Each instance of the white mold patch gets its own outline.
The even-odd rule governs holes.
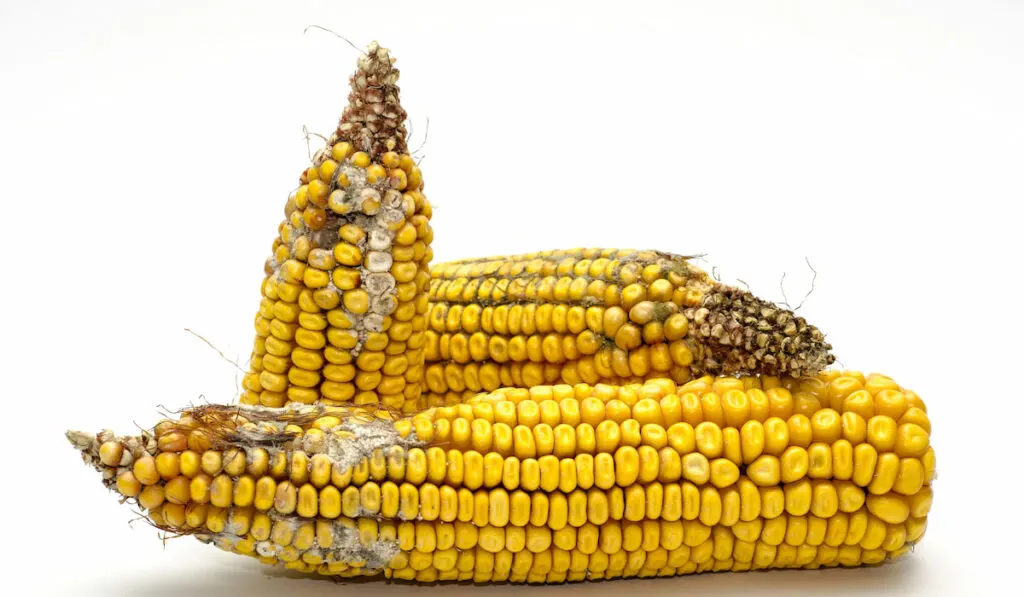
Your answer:
[[[300,555],[312,554],[319,556],[326,563],[358,564],[369,570],[379,570],[387,566],[400,550],[397,540],[374,538],[367,540],[361,536],[356,526],[334,521],[330,523],[330,545],[319,545],[319,535],[310,547],[300,551]],[[211,542],[222,549],[231,550],[242,538],[230,531],[226,531],[201,538],[207,542]],[[257,554],[263,557],[277,557],[285,548],[270,540],[263,540],[255,543],[254,547]],[[297,529],[304,524],[309,524],[309,520],[292,516],[276,518],[275,524],[286,523]]]

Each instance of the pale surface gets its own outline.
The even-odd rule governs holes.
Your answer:
[[[925,397],[932,417],[939,476],[928,534],[910,558],[896,566],[862,570],[752,573],[541,588],[496,587],[487,594],[792,594],[884,595],[1003,594],[999,582],[1017,583],[1021,460],[1020,315],[1021,278],[1018,204],[1024,196],[1023,7],[1013,2],[769,2],[572,4],[521,1],[475,6],[421,2],[241,3],[37,2],[0,2],[0,203],[3,207],[0,365],[4,400],[3,595],[156,596],[408,594],[410,587],[376,583],[355,588],[293,578],[187,539],[162,542],[104,489],[61,437],[65,428],[132,430],[156,420],[158,406],[234,399],[236,370],[183,328],[195,329],[233,358],[248,356],[262,270],[286,199],[307,159],[301,126],[327,134],[340,114],[357,53],[341,40],[320,31],[302,32],[309,23],[336,29],[362,46],[376,38],[396,54],[416,149],[431,121],[422,165],[435,216],[437,260],[590,244],[704,254],[728,282],[743,278],[763,298],[781,300],[780,277],[794,306],[812,281],[804,257],[819,271],[815,290],[799,312],[826,331],[845,367],[886,373]],[[474,587],[417,588],[418,595],[485,594]]]

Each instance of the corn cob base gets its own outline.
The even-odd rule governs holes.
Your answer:
[[[458,580],[542,583],[764,569],[876,565],[903,556],[923,537],[931,504],[935,463],[926,408],[918,396],[884,376],[831,372],[812,378],[704,377],[678,387],[666,379],[624,386],[578,384],[502,390],[474,397],[466,404],[402,416],[377,408],[310,406],[280,409],[206,406],[157,425],[152,434],[129,438],[72,432],[67,436],[110,487],[145,509],[153,524],[271,564],[312,573],[428,581]]]

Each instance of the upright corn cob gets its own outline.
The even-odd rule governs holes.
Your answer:
[[[718,283],[685,257],[660,252],[601,248],[585,248],[456,261],[432,265],[426,348],[425,388],[428,405],[454,404],[478,392],[505,387],[529,387],[541,384],[626,383],[665,377],[680,384],[702,375],[758,374],[807,376],[826,369],[834,360],[823,334],[791,311],[753,296],[750,292]]]
[[[300,178],[300,186],[290,193],[271,257],[267,260],[250,369],[244,381],[243,404],[279,407],[288,402],[339,404],[382,404],[395,409],[414,409],[419,401],[423,371],[424,314],[427,308],[428,265],[432,256],[431,206],[424,196],[422,174],[406,148],[405,113],[399,102],[398,73],[387,50],[374,43],[365,51],[351,80],[351,95],[336,131]]]
[[[420,581],[453,580],[530,582],[535,583],[688,574],[709,571],[869,565],[900,557],[924,535],[936,463],[925,406],[917,395],[882,375],[830,372],[811,377],[703,377],[678,387],[667,378],[626,386],[576,384],[500,390],[476,396],[465,403],[401,417],[375,407],[292,406],[284,408],[202,406],[139,437],[69,432],[68,438],[103,475],[104,483],[144,509],[156,527],[192,535],[225,549],[303,571],[342,576],[374,575]]]

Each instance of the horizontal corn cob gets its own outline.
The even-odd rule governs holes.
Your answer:
[[[403,416],[377,407],[294,406],[283,408],[201,406],[138,437],[69,432],[68,438],[101,473],[105,484],[144,509],[153,524],[271,564],[324,575],[373,576],[421,581],[452,580],[528,582],[535,583],[689,574],[710,571],[871,565],[901,557],[923,536],[931,503],[935,463],[925,405],[917,395],[885,376],[831,371],[809,378],[704,376],[679,386],[666,379],[627,385],[542,385],[527,389],[505,388],[471,398],[466,403]]]
[[[298,187],[290,193],[261,288],[262,300],[255,320],[256,336],[241,403],[279,408],[288,402],[369,404],[378,402],[392,408],[416,408],[421,391],[428,268],[432,253],[431,206],[423,194],[422,173],[406,149],[405,112],[399,103],[398,75],[388,51],[373,43],[361,58],[351,80],[351,95],[337,129],[300,178]]]
[[[585,248],[456,261],[432,265],[426,338],[426,405],[454,404],[478,392],[505,387],[529,387],[542,384],[633,383],[653,378],[667,378],[681,384],[702,375],[814,375],[835,361],[823,334],[791,311],[753,296],[750,292],[718,283],[685,257],[661,252],[603,248]]]

